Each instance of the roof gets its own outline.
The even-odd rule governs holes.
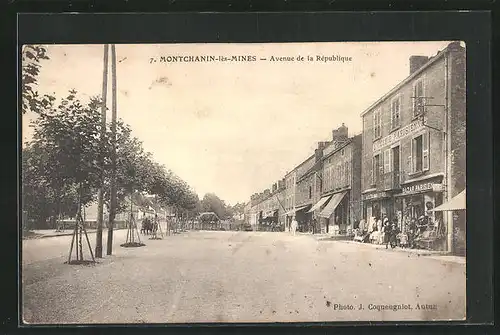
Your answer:
[[[354,138],[360,135],[355,135],[357,136],[350,137],[347,139],[336,148],[326,155],[323,156],[322,159],[325,159],[331,156],[335,153],[344,148],[351,143],[352,143]],[[326,147],[325,148],[326,150]]]
[[[302,176],[299,177],[298,182],[300,182],[307,178],[308,177],[314,172],[317,170],[319,170],[319,168],[321,165],[321,161],[318,161],[309,169],[305,172],[304,172]]]
[[[219,218],[216,213],[212,212],[204,212],[199,214],[200,217],[209,216],[215,216],[218,220]]]
[[[381,103],[387,99],[396,92],[403,86],[419,75],[433,64],[443,57],[444,55],[450,51],[450,46],[456,42],[451,42],[447,47],[440,51],[434,56],[429,59],[429,61],[422,66],[417,70],[411,74],[398,84],[391,90],[376,101],[361,113],[361,116],[363,116],[372,110]]]
[[[310,160],[310,159],[315,157],[315,155],[314,153],[307,158],[297,165],[290,171],[285,174],[285,177],[296,171],[297,169],[303,165],[309,160]]]

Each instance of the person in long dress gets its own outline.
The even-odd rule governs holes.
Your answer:
[[[297,228],[298,224],[298,221],[297,223],[295,216],[292,221],[291,227],[292,233],[295,237]]]

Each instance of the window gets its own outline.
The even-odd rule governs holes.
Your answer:
[[[384,174],[387,173],[391,172],[392,168],[391,160],[392,162],[391,156],[392,152],[391,149],[388,149],[384,151],[383,160],[384,158],[384,165],[383,170]]]
[[[312,186],[309,186],[309,199],[313,198],[312,197]]]
[[[372,176],[372,184],[375,185],[377,184],[380,178],[380,171],[381,167],[380,162],[380,155],[378,154],[373,157]]]
[[[429,170],[430,165],[429,150],[429,141],[430,134],[431,133],[427,132],[412,139],[411,146],[411,150],[412,154],[409,158],[409,168],[412,173],[416,173]]]
[[[347,160],[345,163],[345,183],[346,185],[350,185],[350,178],[349,167],[349,163]]]
[[[330,175],[329,180],[330,178],[329,183],[329,189],[331,189],[333,185],[334,177],[334,173],[333,166],[330,166],[329,169],[329,173]]]
[[[413,116],[415,117],[419,116],[423,114],[425,105],[424,104],[424,95],[425,97],[424,88],[424,83],[423,79],[418,79],[420,80],[416,81],[413,87]]]
[[[391,129],[399,128],[400,124],[400,120],[401,102],[401,98],[402,97],[398,96],[391,101]]]
[[[376,139],[380,137],[381,137],[381,113],[380,109],[376,110],[375,110],[373,114],[373,119],[374,137]]]
[[[342,149],[341,152],[341,156],[344,156],[344,149]]]

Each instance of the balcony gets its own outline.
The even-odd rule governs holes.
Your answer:
[[[401,175],[399,171],[393,171],[391,172],[379,175],[375,182],[375,184],[377,191],[397,190],[401,189],[401,179],[400,177]]]

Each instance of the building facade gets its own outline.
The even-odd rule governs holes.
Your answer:
[[[453,233],[455,229],[465,232],[465,221],[440,212],[433,212],[432,209],[451,199],[465,188],[465,49],[458,43],[453,43],[433,57],[415,56],[410,57],[410,73],[408,77],[362,113],[363,126],[362,141],[362,168],[363,218],[369,222],[373,217],[378,218],[386,217],[403,231],[411,221],[426,216],[445,232],[436,243],[435,248],[452,250],[453,246]],[[458,249],[464,248],[457,244]]]
[[[285,198],[285,208],[286,212],[282,215],[285,217],[285,230],[289,230],[291,223],[293,219],[293,213],[295,206],[295,201],[297,178],[297,173],[296,168],[286,174],[284,178],[285,182],[285,192],[284,190]]]
[[[343,124],[341,127],[333,131],[332,141],[324,148],[322,158],[322,179],[321,196],[314,209],[322,233],[345,235],[352,231],[360,218],[361,205],[360,201],[361,191],[361,134],[350,138],[348,135],[348,128]]]
[[[251,200],[248,206],[247,215],[249,222],[255,226],[255,230],[284,230],[285,220],[285,186],[285,180],[280,180],[272,185],[271,189],[267,189],[260,193],[257,193],[251,196]]]

